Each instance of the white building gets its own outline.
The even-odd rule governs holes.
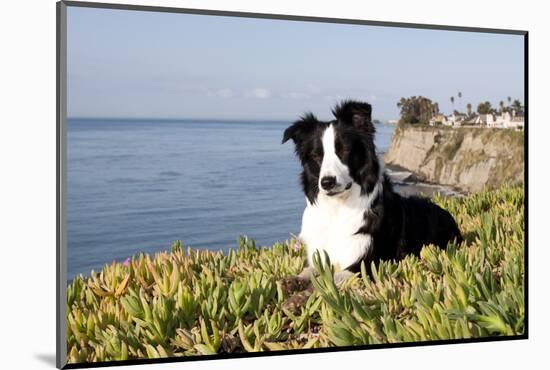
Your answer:
[[[517,114],[513,109],[511,113],[507,111],[500,114],[491,114],[483,115],[486,116],[486,123],[487,127],[494,128],[524,128],[524,118],[523,114]]]
[[[450,126],[456,127],[461,126],[466,119],[466,115],[462,113],[454,113],[446,117],[446,121],[445,125]]]
[[[461,113],[456,114],[454,113],[448,116],[446,116],[439,114],[432,117],[429,123],[431,125],[441,124],[452,127],[459,127],[463,125],[467,125],[480,126],[490,128],[504,128],[523,129],[524,125],[524,117],[523,113],[517,113],[513,110],[510,112],[493,113],[473,115],[469,117]]]
[[[434,126],[440,124],[447,125],[447,119],[445,115],[441,114],[436,114],[430,119],[429,124],[430,126]]]

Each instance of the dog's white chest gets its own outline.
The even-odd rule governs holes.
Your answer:
[[[371,246],[372,239],[370,235],[356,233],[364,223],[364,209],[361,203],[350,206],[344,202],[338,202],[331,199],[319,202],[315,205],[308,204],[303,214],[300,238],[306,245],[308,262],[313,267],[312,257],[316,249],[324,256],[323,250],[327,252],[332,263],[336,268],[344,269],[355,263],[366,254]]]

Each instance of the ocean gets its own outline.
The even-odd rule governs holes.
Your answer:
[[[291,122],[160,120],[68,119],[68,218],[68,278],[102,268],[104,264],[125,259],[140,252],[153,252],[169,249],[172,241],[181,240],[183,245],[214,250],[225,250],[236,245],[238,235],[246,235],[256,240],[258,245],[271,245],[277,241],[284,241],[299,232],[302,212],[305,206],[305,200],[299,182],[300,165],[294,154],[292,142],[281,145],[282,134]],[[389,148],[394,126],[377,123],[376,145],[380,155]],[[396,188],[405,193],[415,192],[416,188],[402,184]],[[395,173],[396,178],[407,174]]]

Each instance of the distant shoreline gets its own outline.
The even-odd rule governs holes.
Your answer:
[[[387,173],[398,192],[402,195],[410,196],[411,195],[422,195],[431,197],[437,194],[445,196],[463,196],[465,193],[453,187],[421,180],[415,173],[397,165],[387,164],[385,166]]]

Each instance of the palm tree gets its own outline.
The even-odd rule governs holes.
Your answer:
[[[485,101],[487,102],[480,103],[477,108],[478,115],[479,114],[488,114],[492,112],[493,110],[489,101]]]
[[[510,104],[512,99],[509,95],[507,98],[507,99],[509,106]]]
[[[499,103],[500,111],[502,114],[504,111],[504,101],[501,100]]]
[[[520,112],[522,107],[520,101],[516,99],[517,100],[514,100],[511,106],[516,112],[516,114]]]
[[[450,99],[451,102],[453,107],[453,112],[454,110],[454,103],[455,99],[454,96],[451,96]]]
[[[400,100],[397,104],[397,107],[400,108],[406,103],[406,99],[403,97],[402,96]]]
[[[467,112],[468,116],[471,116],[472,112],[472,105],[471,103],[467,103],[466,108],[467,108]]]
[[[459,101],[459,106],[461,106],[461,104],[462,92],[459,91],[457,95],[458,95]]]

